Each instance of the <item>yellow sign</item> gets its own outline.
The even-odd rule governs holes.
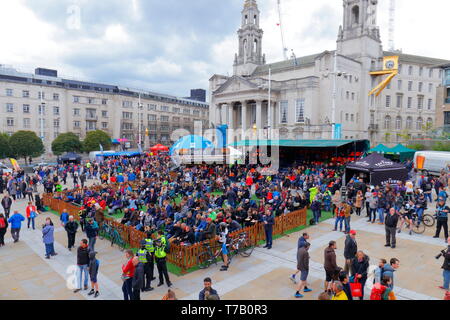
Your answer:
[[[20,170],[20,167],[18,163],[15,159],[11,158],[10,159],[11,164],[15,170]]]
[[[378,97],[381,93],[398,73],[399,63],[399,56],[389,56],[388,57],[384,57],[383,62],[383,70],[379,71],[370,72],[370,75],[375,76],[379,76],[388,75],[388,77],[382,81],[373,89],[369,92],[369,96],[374,94]]]
[[[383,62],[383,70],[398,70],[399,66],[399,57],[397,56],[387,56],[389,57],[384,57]]]

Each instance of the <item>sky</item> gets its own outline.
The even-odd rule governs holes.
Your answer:
[[[191,88],[208,88],[208,80],[214,74],[231,75],[233,61],[238,45],[236,32],[240,26],[243,0],[9,0],[0,2],[0,33],[2,44],[0,52],[0,64],[10,65],[21,71],[31,72],[37,67],[44,67],[58,70],[60,76],[159,92],[179,96],[188,96]],[[338,30],[343,18],[342,0],[281,0],[282,22],[287,48],[294,51],[297,57],[335,49]],[[450,42],[445,40],[446,17],[450,11],[450,1],[440,0],[397,0],[395,43],[397,49],[402,49],[404,53],[428,56],[450,60]],[[283,60],[277,4],[277,0],[257,0],[261,15],[261,27],[264,31],[263,48],[268,63]],[[379,0],[378,13],[378,22],[385,50],[388,43],[389,0]]]

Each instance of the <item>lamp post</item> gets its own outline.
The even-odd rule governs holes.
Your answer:
[[[44,152],[41,157],[41,162],[43,163],[45,159],[45,141],[44,124],[44,120],[45,106],[46,104],[44,100],[44,93],[41,87],[40,96],[40,104],[41,108],[40,113],[40,134],[42,142],[44,146]]]
[[[333,81],[332,102],[332,120],[331,118],[332,126],[332,130],[331,139],[334,140],[336,139],[335,134],[336,136],[336,107],[337,87],[337,77],[340,77],[347,74],[344,72],[338,71],[337,64],[337,49],[334,53],[334,63],[333,72],[331,73],[333,76]]]
[[[138,110],[138,126],[139,144],[139,149],[142,148],[142,137],[143,119],[143,113],[142,115],[143,106],[141,102],[141,95],[139,92]]]

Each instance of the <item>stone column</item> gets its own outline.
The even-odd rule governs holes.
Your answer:
[[[260,131],[258,130],[263,130],[264,127],[262,121],[262,102],[263,101],[259,100],[257,101],[256,102],[256,121],[257,133]],[[256,135],[259,136],[258,134]]]
[[[234,129],[234,116],[233,107],[233,103],[229,104],[227,104],[228,110],[228,125],[229,129]]]
[[[245,139],[245,135],[247,128],[247,102],[245,101],[240,105],[242,105],[241,110],[242,128],[242,139]]]

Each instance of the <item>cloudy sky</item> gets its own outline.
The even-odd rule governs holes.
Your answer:
[[[231,74],[234,55],[237,50],[237,39],[236,32],[240,25],[240,16],[244,0],[9,0],[0,2],[0,25],[2,45],[0,52],[0,64],[11,65],[22,71],[29,72],[38,66],[58,69],[61,76],[145,89],[186,97],[190,88],[207,88],[209,78],[214,74]],[[283,24],[287,47],[294,50],[297,57],[334,49],[339,26],[342,22],[342,0],[282,0]],[[446,20],[450,7],[450,1],[440,0],[397,0],[396,31],[396,47],[406,53],[450,59],[450,42],[443,37],[447,24]],[[261,26],[264,30],[263,48],[269,63],[282,60],[282,49],[276,0],[258,0],[261,13]],[[387,48],[389,0],[379,0],[378,23],[381,29],[382,40]]]

